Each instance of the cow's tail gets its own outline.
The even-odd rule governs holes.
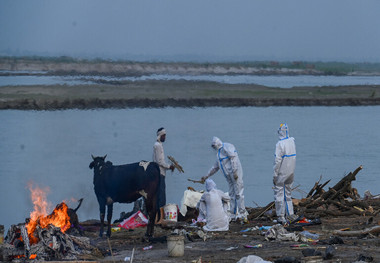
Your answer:
[[[78,205],[74,210],[75,213],[80,207],[82,203],[83,199],[82,197],[78,202],[80,203]]]

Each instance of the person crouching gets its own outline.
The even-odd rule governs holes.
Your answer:
[[[206,225],[202,227],[206,231],[229,231],[229,222],[228,207],[230,199],[229,195],[216,188],[215,182],[211,179],[207,179],[205,182],[207,191],[202,196],[198,204],[199,214],[198,221],[206,218]]]

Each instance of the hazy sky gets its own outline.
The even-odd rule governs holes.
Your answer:
[[[0,0],[0,55],[33,55],[99,57],[116,59],[173,60],[307,60],[363,62],[380,62],[380,0],[375,0],[275,0],[233,0],[229,1],[217,0],[133,0],[114,0],[110,1],[92,0]]]

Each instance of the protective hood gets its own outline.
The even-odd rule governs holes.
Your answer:
[[[278,131],[279,138],[280,140],[285,139],[289,137],[289,131],[288,127],[286,123],[282,123],[279,128]]]
[[[212,144],[211,144],[213,148],[215,148],[217,150],[222,147],[222,143],[223,144],[221,140],[217,137],[214,136],[212,140]]]
[[[205,182],[206,186],[206,189],[208,192],[212,190],[212,189],[216,189],[216,185],[214,181],[212,179],[208,178]]]

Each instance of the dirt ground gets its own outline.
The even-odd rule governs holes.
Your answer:
[[[196,232],[202,228],[194,227],[187,223],[179,222],[177,228],[163,228],[159,226],[155,226],[155,237],[153,241],[149,242],[143,239],[146,228],[130,230],[122,229],[113,233],[110,239],[98,237],[98,228],[92,224],[82,223],[85,229],[85,235],[91,239],[91,244],[99,249],[98,254],[83,256],[82,260],[90,260],[114,262],[124,262],[127,257],[131,257],[134,248],[133,262],[195,262],[200,259],[204,262],[237,262],[242,258],[252,254],[272,262],[321,262],[332,239],[333,235],[332,231],[341,229],[360,230],[380,224],[380,215],[374,218],[354,216],[348,217],[327,217],[321,218],[321,224],[308,226],[293,231],[289,229],[289,233],[300,233],[303,229],[319,235],[319,242],[304,242],[269,240],[265,240],[264,230],[251,230],[255,227],[274,225],[273,221],[266,219],[254,220],[245,225],[234,221],[230,225],[230,230],[225,232],[208,232],[204,241]],[[353,262],[358,261],[360,256],[367,262],[380,262],[380,240],[378,236],[368,235],[340,237],[344,244],[331,244],[335,249],[332,258],[322,262]],[[185,232],[184,253],[183,257],[169,257],[168,246],[165,238],[176,230]],[[320,257],[304,257],[302,250],[313,249],[322,253]],[[246,248],[245,245],[262,245],[258,248]],[[286,257],[293,257],[294,261],[285,261]],[[149,249],[143,250],[147,246],[153,246]]]

